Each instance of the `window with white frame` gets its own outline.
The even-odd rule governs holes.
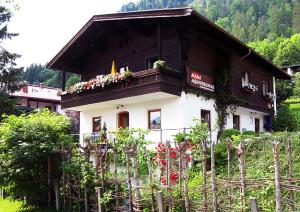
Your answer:
[[[263,81],[263,88],[262,86],[263,95],[266,96],[269,91],[269,83],[267,81]]]
[[[242,87],[245,87],[249,85],[249,72],[243,72],[242,75]]]

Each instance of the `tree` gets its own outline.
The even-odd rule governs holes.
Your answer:
[[[298,72],[299,73],[295,73],[293,79],[295,83],[294,89],[293,92],[294,96],[296,96],[300,97],[300,73]]]
[[[278,107],[277,114],[275,118],[275,123],[274,123],[276,132],[277,131],[290,131],[288,132],[296,131],[298,126],[296,117],[294,113],[289,109],[289,107],[283,104],[280,104]]]
[[[75,74],[71,76],[66,83],[66,88],[69,88],[73,85],[78,82],[80,82],[80,80],[81,80],[79,75],[75,75]]]
[[[274,63],[280,66],[284,66],[296,64],[300,62],[300,48],[299,48],[290,40],[288,39],[283,42],[279,44],[274,60]]]
[[[300,33],[300,3],[299,1],[295,1],[294,7],[293,9],[293,13],[292,20],[294,33]]]
[[[16,68],[15,60],[21,56],[17,55],[19,54],[11,53],[4,48],[0,45],[0,115],[4,113],[11,113],[15,112],[14,107],[14,100],[9,99],[9,94],[14,92],[20,89],[24,84],[21,79],[23,68]],[[10,10],[6,7],[2,5],[0,8],[0,44],[1,44],[3,40],[7,39],[11,39],[18,34],[8,32],[7,25],[11,18],[12,14]]]
[[[61,157],[60,150],[62,146],[72,143],[72,139],[70,135],[70,121],[66,116],[62,116],[56,113],[53,113],[48,110],[44,110],[25,115],[25,114],[18,116],[13,115],[5,117],[0,127],[0,187],[7,188],[6,192],[13,197],[17,198],[26,196],[28,203],[40,205],[46,205],[47,201],[47,192],[49,189],[47,182],[48,178],[49,164],[50,162],[50,179],[52,183],[55,180],[59,181],[61,174]]]

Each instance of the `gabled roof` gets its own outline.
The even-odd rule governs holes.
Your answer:
[[[151,10],[132,12],[116,13],[112,14],[96,15],[91,18],[82,28],[61,50],[47,65],[48,68],[64,70],[65,69],[70,69],[67,71],[78,73],[74,67],[65,67],[66,63],[70,62],[72,53],[83,47],[88,48],[91,43],[89,43],[96,35],[99,30],[101,31],[101,24],[109,23],[110,24],[121,21],[157,20],[157,19],[164,20],[182,20],[186,23],[191,22],[198,24],[196,29],[208,35],[213,40],[218,41],[228,48],[232,48],[245,55],[249,53],[248,56],[272,72],[276,78],[289,79],[291,77],[270,61],[263,57],[245,44],[230,34],[207,19],[191,8],[174,8],[172,9],[167,9]]]

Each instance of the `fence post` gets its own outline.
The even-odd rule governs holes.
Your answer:
[[[126,149],[126,156],[127,172],[128,188],[129,204],[129,210],[127,211],[131,212],[133,211],[132,202],[132,186],[131,182],[130,169],[130,148],[129,144],[127,144]]]
[[[98,208],[98,212],[102,212],[101,199],[101,188],[100,187],[96,187],[97,197]]]
[[[241,187],[241,191],[240,195],[243,208],[242,211],[244,211],[245,205],[245,186],[246,188],[245,182],[244,169],[245,171],[244,162],[244,151],[242,142],[241,141],[238,147],[237,152],[239,164],[240,179]]]
[[[275,140],[273,143],[274,158],[275,176],[275,190],[276,188],[275,194],[276,206],[275,211],[277,212],[281,212],[281,194],[280,177],[280,169],[278,155],[278,146],[279,142]]]
[[[165,212],[165,210],[163,200],[163,195],[162,191],[158,191],[157,194],[158,209],[158,212]]]
[[[205,212],[208,210],[207,191],[207,172],[206,168],[207,162],[207,140],[204,139],[201,143],[202,155],[202,163],[203,181],[202,185],[203,199],[203,208]]]
[[[231,173],[231,152],[232,146],[231,139],[229,138],[226,139],[227,143],[227,170],[228,168],[227,177],[227,192],[229,204],[229,208],[228,211],[231,212],[231,189],[230,185]]]
[[[259,210],[256,198],[252,197],[251,196],[250,201],[251,212],[259,212]]]
[[[217,201],[216,186],[216,174],[215,165],[215,161],[214,146],[215,146],[214,142],[211,142],[211,177],[212,185],[211,186],[212,190],[212,197],[213,211],[216,212],[218,211]]]
[[[293,167],[292,154],[292,150],[291,139],[289,138],[287,138],[288,144],[288,155],[289,171],[289,180],[292,180],[293,174]],[[294,193],[291,189],[289,192],[289,205],[291,209],[291,211],[295,211],[295,208],[293,203],[294,201]],[[293,183],[289,182],[290,185],[293,185],[291,184]]]
[[[58,184],[56,180],[54,182],[54,187],[55,197],[56,207],[56,211],[59,211],[60,210],[60,206],[59,193]]]
[[[4,190],[2,189],[0,189],[0,198],[3,199],[4,199]]]

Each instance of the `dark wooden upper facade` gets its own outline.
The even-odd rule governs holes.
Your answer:
[[[213,78],[217,72],[223,65],[231,68],[231,93],[244,100],[244,106],[263,111],[270,111],[270,102],[259,91],[253,94],[245,92],[242,88],[241,80],[243,72],[250,73],[250,82],[257,85],[261,89],[263,81],[269,83],[269,90],[273,92],[273,77],[286,79],[290,77],[277,67],[250,49],[244,44],[189,8],[158,10],[94,16],[74,37],[49,63],[47,67],[80,74],[83,81],[89,80],[97,75],[110,73],[112,63],[114,59],[118,68],[126,66],[136,74],[130,84],[122,85],[106,90],[96,90],[80,94],[69,94],[62,96],[62,106],[66,108],[99,102],[158,91],[179,95],[181,91],[189,87],[186,83],[186,69],[194,70]],[[159,73],[149,69],[149,63],[158,59],[164,60],[173,71]],[[139,93],[134,89],[137,85],[139,89]]]

